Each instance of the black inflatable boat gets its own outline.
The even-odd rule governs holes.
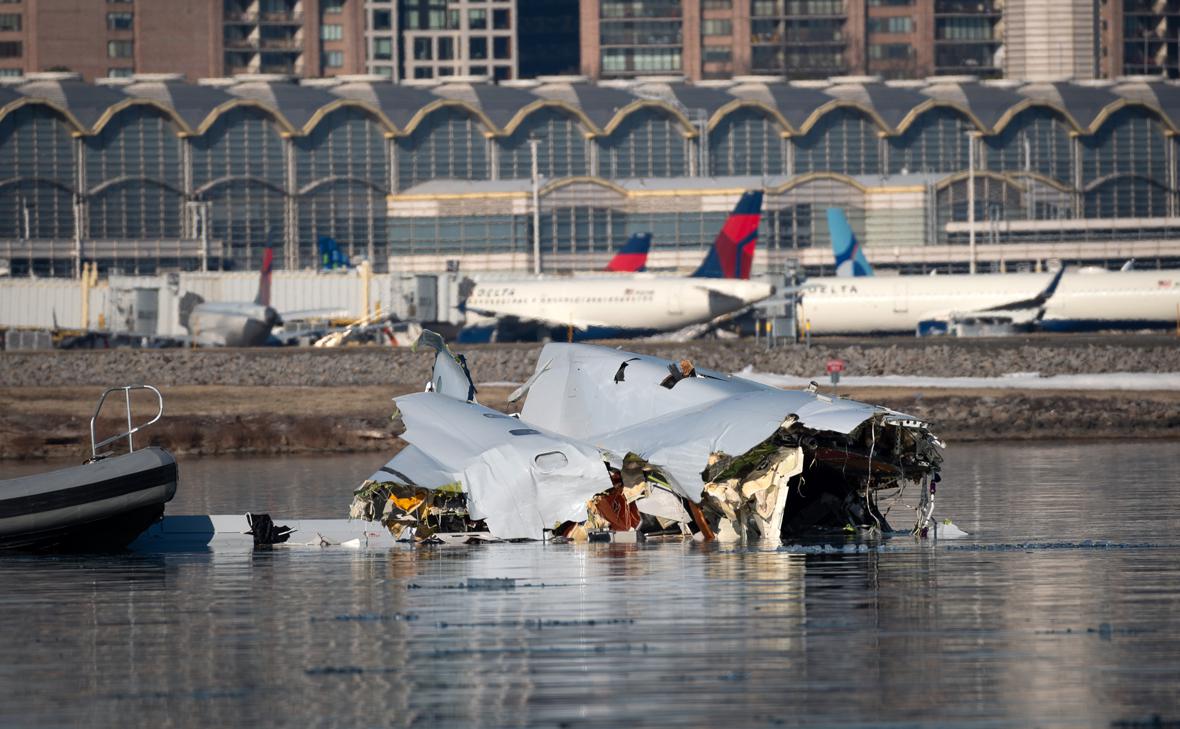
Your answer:
[[[174,496],[177,485],[177,465],[171,454],[155,446],[134,450],[133,434],[159,420],[163,411],[162,395],[154,387],[141,385],[107,389],[103,394],[91,423],[92,459],[79,466],[0,482],[0,549],[20,549],[86,551],[123,548],[163,515],[165,504]],[[125,394],[128,417],[128,431],[95,443],[95,422],[108,394],[120,391]],[[157,416],[143,425],[131,427],[130,390],[148,389],[156,394],[159,406]],[[125,437],[130,451],[119,455],[100,453],[101,448]]]

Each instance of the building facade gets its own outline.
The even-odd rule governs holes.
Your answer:
[[[1180,257],[1180,85],[1142,78],[1088,83],[940,80],[887,82],[849,77],[793,82],[751,79],[732,83],[661,81],[590,83],[578,77],[501,85],[455,80],[433,84],[394,84],[372,76],[294,81],[285,76],[243,76],[190,84],[175,76],[140,76],[91,84],[65,73],[4,79],[0,91],[0,252],[15,275],[70,275],[91,259],[103,270],[137,273],[208,268],[257,269],[265,247],[276,247],[281,269],[315,266],[317,238],[332,235],[352,257],[368,257],[378,270],[440,270],[453,260],[464,269],[530,270],[533,236],[540,237],[544,270],[597,269],[632,232],[654,232],[653,265],[684,267],[696,262],[742,189],[767,190],[757,268],[829,262],[824,209],[834,204],[846,207],[867,247],[893,252],[897,267],[961,262],[969,235],[969,180],[974,178],[974,232],[1002,261],[1051,256],[1082,261],[1134,256],[1147,261]],[[536,144],[539,206],[534,227],[531,143]]]
[[[367,73],[393,79],[476,75],[500,80],[518,77],[517,0],[106,0],[6,0],[0,3],[0,76],[45,71],[77,72],[86,80],[146,73],[178,73],[190,80],[239,74],[283,74],[311,78]],[[538,69],[562,70],[569,60],[547,66],[543,56],[533,60]]]
[[[594,79],[621,78],[658,74],[679,74],[694,80],[728,78],[737,75],[774,75],[797,79],[825,78],[837,75],[877,75],[887,78],[917,78],[939,74],[970,74],[988,77],[1000,75],[1003,4],[994,0],[683,0],[582,0],[580,9],[583,73]]]
[[[1174,79],[1180,74],[1180,50],[1177,45],[1180,34],[1180,0],[1108,0],[1099,4],[1100,62],[1108,77],[1123,75],[1164,75]]]
[[[1099,45],[1099,5],[1093,0],[1058,0],[1049,4],[1038,0],[1008,0],[1005,9],[1005,75],[1012,78],[1036,81],[1080,80],[1101,77]]]

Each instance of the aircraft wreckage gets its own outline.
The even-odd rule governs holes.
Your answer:
[[[595,345],[550,343],[542,349],[534,375],[509,398],[511,403],[525,397],[520,415],[508,415],[481,405],[464,357],[453,354],[438,335],[427,331],[419,341],[437,351],[428,391],[394,398],[406,447],[356,490],[350,517],[383,523],[395,537],[420,541],[551,539],[630,541],[661,535],[725,541],[772,541],[820,532],[892,532],[882,505],[910,488],[916,516],[912,532],[924,537],[933,525],[933,502],[943,446],[922,420],[890,409],[820,394],[814,386],[804,391],[780,390],[722,373],[695,368],[688,360],[676,362]]]

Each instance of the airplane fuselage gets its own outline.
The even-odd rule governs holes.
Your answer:
[[[634,277],[492,282],[478,284],[466,301],[467,310],[487,316],[515,319],[553,328],[571,326],[583,337],[631,336],[675,330],[733,312],[770,296],[774,291],[768,283],[733,279]]]
[[[809,279],[804,285],[799,306],[800,323],[809,324],[813,334],[913,333],[920,321],[956,314],[964,314],[1035,296],[1049,284],[1052,274],[1002,274],[871,277],[846,278],[826,277]],[[1048,302],[1039,328],[1062,331],[1175,326],[1180,298],[1180,271],[1132,271],[1091,273],[1067,272]]]
[[[187,328],[199,345],[216,346],[247,347],[266,345],[273,329],[281,320],[274,308],[260,304],[241,302],[205,302],[194,307],[189,317]]]

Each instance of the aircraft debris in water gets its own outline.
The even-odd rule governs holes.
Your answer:
[[[923,420],[887,408],[825,396],[812,387],[799,391],[781,390],[678,362],[593,345],[550,343],[542,349],[534,375],[509,398],[525,402],[518,418],[478,404],[475,386],[462,355],[455,355],[437,334],[425,331],[420,342],[436,350],[428,391],[394,398],[406,447],[357,489],[349,517],[382,524],[397,538],[421,541],[552,539],[630,541],[658,537],[732,541],[775,541],[815,532],[888,532],[892,529],[877,501],[881,492],[916,489],[913,533],[925,536],[933,526],[933,501],[942,459],[942,444]]]

